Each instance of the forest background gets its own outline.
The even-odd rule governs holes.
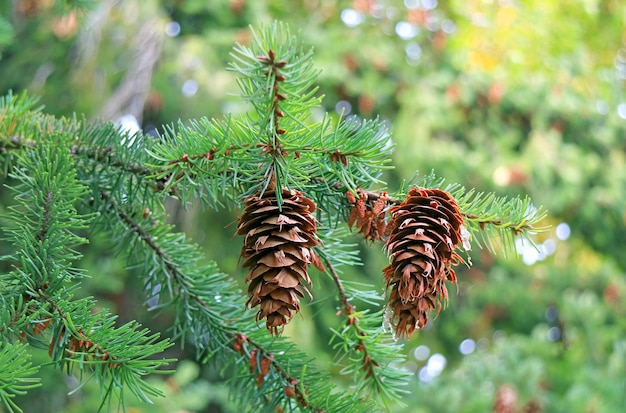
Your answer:
[[[616,0],[537,1],[329,0],[95,1],[16,0],[0,4],[0,93],[28,91],[53,115],[85,114],[89,118],[106,118],[153,135],[173,122],[248,110],[236,97],[235,74],[226,70],[233,44],[250,42],[248,25],[258,26],[280,19],[299,31],[305,45],[313,47],[324,111],[360,118],[381,117],[393,133],[395,169],[386,172],[386,180],[396,188],[402,179],[433,170],[448,181],[508,196],[526,194],[550,212],[544,223],[552,228],[536,237],[537,248],[517,244],[518,256],[491,255],[485,250],[471,251],[473,266],[457,269],[458,289],[452,288],[448,308],[405,344],[406,368],[414,374],[403,406],[393,407],[396,412],[489,412],[502,394],[512,396],[518,411],[575,412],[613,412],[626,410],[626,161],[626,25],[626,5]],[[194,362],[192,355],[174,348],[171,355],[179,358],[174,375],[150,379],[168,395],[151,406],[130,402],[135,412],[231,412],[228,389],[214,368]],[[143,307],[138,285],[104,239],[87,248],[81,265],[107,276],[85,279],[83,294],[96,296],[124,321],[138,319],[155,331],[166,330]],[[237,263],[240,240],[233,236],[236,213],[207,211],[193,204],[186,210],[172,203],[173,223],[202,246],[224,271],[243,281],[245,275]],[[17,402],[28,412],[82,412],[99,403],[97,386],[87,386],[70,397],[66,394],[77,384],[56,369],[42,369],[43,386]],[[335,317],[334,289],[329,285],[327,297],[317,296],[284,332],[341,381],[339,372],[334,370],[328,335],[314,324]],[[381,268],[388,262],[382,250],[363,243],[359,246],[364,266],[343,269],[345,279],[382,286]],[[0,197],[10,196],[2,187]],[[45,363],[45,351],[37,356]]]

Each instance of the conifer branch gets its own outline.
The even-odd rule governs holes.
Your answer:
[[[148,262],[152,264],[146,270],[146,277],[144,282],[148,305],[152,309],[175,308],[177,319],[173,327],[175,336],[184,340],[187,335],[194,342],[200,351],[207,351],[207,345],[211,344],[208,349],[215,349],[227,342],[232,330],[234,299],[229,296],[235,293],[233,287],[217,269],[214,263],[201,267],[202,257],[196,245],[187,244],[183,235],[170,233],[171,227],[161,223],[158,215],[149,219],[140,211],[130,212],[106,192],[101,192],[105,211],[113,213],[120,223],[108,229],[114,238],[119,239],[121,244],[132,247],[125,253],[130,262]],[[211,336],[211,342],[206,341],[207,336]]]
[[[137,162],[124,162],[116,157],[114,146],[101,147],[83,146],[73,145],[71,148],[71,152],[73,156],[86,158],[96,162],[105,164],[110,167],[118,168],[122,171],[130,173],[137,176],[149,177],[154,175],[154,170]]]
[[[94,162],[104,165],[108,165],[112,164],[116,167],[113,171],[109,168],[99,168],[92,170],[99,174],[100,180],[88,179],[86,174],[83,178],[91,182],[92,190],[98,190],[94,182],[99,182],[102,187],[95,195],[100,195],[94,197],[95,207],[102,202],[111,205],[115,204],[111,211],[116,213],[120,221],[126,224],[127,227],[132,229],[135,235],[139,237],[144,243],[152,248],[163,261],[168,261],[165,251],[156,244],[150,242],[151,238],[148,231],[143,230],[136,220],[131,216],[141,216],[141,212],[130,214],[121,208],[121,204],[113,198],[113,194],[102,189],[113,190],[125,186],[119,183],[111,186],[107,182],[124,182],[114,176],[119,175],[139,173],[139,175],[146,175],[136,168],[130,167],[113,157],[114,150],[98,150],[97,148],[103,147],[108,148],[100,144],[106,142],[98,142],[93,147],[97,149],[89,149],[86,146],[77,151],[75,146],[70,153],[78,160],[83,159],[89,159]],[[117,358],[110,359],[110,352],[103,350],[102,345],[95,345],[93,340],[84,336],[84,332],[74,336],[66,332],[69,330],[63,328],[53,336],[58,339],[54,339],[54,343],[61,348],[65,347],[72,354],[86,359],[85,351],[87,346],[90,348],[100,348],[101,357],[107,353],[106,359],[110,361]],[[294,376],[288,374],[286,368],[276,361],[282,358],[278,355],[271,366],[282,378],[277,381],[283,384],[283,392],[286,400],[290,399],[291,386],[296,394],[295,398],[301,402],[307,403],[306,392],[302,384],[298,384],[296,389],[296,377],[302,378],[301,374]],[[206,346],[207,342],[203,339],[204,335],[200,334],[200,330],[196,329],[193,332],[194,340],[198,346],[204,350],[205,354],[213,354],[217,349],[209,350]],[[360,411],[360,409],[355,410],[352,402],[348,402],[337,397],[334,397],[324,402],[333,405],[351,406],[351,409],[344,408],[345,411]],[[207,303],[202,300],[196,300],[197,306],[204,312],[210,312]],[[115,130],[111,130],[111,132],[106,134],[101,131],[99,136],[108,140],[115,136]],[[225,337],[234,337],[235,331],[225,331]],[[314,394],[327,394],[332,389],[325,389],[327,392],[320,392],[316,390]],[[255,341],[255,345],[260,349],[263,348],[260,342]],[[56,354],[63,354],[65,350],[59,350]],[[97,359],[90,362],[100,362],[105,360]],[[224,348],[224,341],[217,345]],[[182,307],[190,308],[194,306],[183,305]],[[63,322],[61,326],[67,325],[69,322]],[[267,349],[264,354],[271,354]],[[314,371],[310,366],[309,372]],[[107,175],[100,175],[105,172]],[[69,358],[65,357],[68,363]],[[168,269],[172,271],[173,267]],[[118,172],[114,172],[116,168]],[[114,365],[119,363],[111,363]],[[322,411],[321,407],[318,411]]]
[[[258,331],[251,331],[248,335],[241,333],[236,334],[232,343],[232,349],[241,356],[239,364],[242,368],[239,375],[233,379],[233,384],[239,392],[256,395],[246,402],[253,402],[249,407],[256,407],[259,412],[274,413],[276,409],[284,411],[331,412],[361,413],[374,411],[374,406],[368,398],[358,399],[344,392],[337,392],[327,376],[317,371],[312,361],[292,344],[288,344],[280,337],[268,342],[266,336],[258,334]],[[271,346],[272,352],[267,348]]]
[[[514,238],[528,239],[532,244],[532,235],[544,231],[548,228],[538,225],[546,215],[546,211],[533,205],[529,198],[516,198],[499,197],[493,193],[485,193],[468,190],[457,184],[446,184],[432,173],[421,178],[418,182],[414,183],[415,187],[441,189],[449,193],[458,201],[466,228],[472,236],[472,240],[480,247],[485,246],[494,254],[500,248],[506,255],[514,250]],[[353,195],[348,194],[349,203],[354,205],[347,220],[350,227],[356,222],[365,239],[379,239],[378,235],[373,237],[368,230],[371,226],[374,214],[366,213],[374,209],[374,204],[383,200],[385,204],[380,211],[386,210],[387,206],[398,205],[406,195],[406,190],[400,190],[393,196],[383,192],[369,191],[358,187]],[[464,248],[469,249],[469,244],[465,244]]]
[[[224,121],[203,118],[198,121],[192,120],[188,127],[179,122],[176,128],[170,125],[162,135],[161,142],[148,150],[152,160],[150,166],[153,170],[153,178],[163,183],[163,188],[170,193],[176,192],[184,203],[192,197],[202,200],[213,209],[223,206],[223,201],[235,201],[242,188],[242,181],[251,179],[259,174],[258,168],[251,168],[251,162],[260,162],[260,145],[243,139],[247,135],[242,131],[244,127],[238,122],[231,119]]]
[[[71,267],[72,263],[81,256],[71,248],[86,241],[72,232],[86,227],[87,218],[79,216],[74,206],[85,194],[85,188],[78,180],[70,152],[68,135],[55,134],[56,141],[49,139],[19,154],[18,163],[11,176],[19,182],[13,189],[17,205],[9,207],[10,217],[21,226],[4,230],[18,250],[6,259],[16,262],[13,272],[3,277],[3,302],[14,305],[8,329],[20,328],[19,338],[41,343],[49,336],[49,353],[55,363],[71,370],[73,364],[79,364],[81,372],[87,368],[99,383],[107,381],[121,393],[126,387],[141,399],[148,400],[148,395],[160,395],[156,389],[142,381],[143,376],[153,372],[171,360],[146,360],[150,355],[161,352],[170,345],[167,341],[157,342],[158,335],[147,336],[147,330],[138,330],[133,323],[114,329],[114,318],[104,314],[93,316],[90,311],[94,303],[89,299],[71,301],[72,291],[78,286],[68,287],[64,282],[83,273]],[[103,393],[105,400],[111,394]]]
[[[144,400],[159,393],[141,379],[145,374],[154,372],[171,360],[146,360],[171,345],[132,323],[115,328],[115,318],[107,313],[91,314],[93,299],[72,299],[77,285],[68,286],[65,281],[85,274],[71,265],[80,256],[73,248],[86,241],[73,233],[85,227],[92,217],[77,214],[76,205],[91,194],[85,206],[95,218],[90,231],[105,233],[142,279],[149,310],[171,309],[176,315],[171,327],[175,339],[195,345],[197,358],[237,372],[231,383],[234,394],[249,395],[239,403],[257,411],[332,411],[351,412],[374,411],[373,397],[387,408],[403,394],[407,378],[400,349],[386,330],[389,314],[383,315],[382,297],[367,286],[348,283],[339,276],[338,266],[360,264],[355,247],[343,242],[340,223],[342,217],[368,240],[382,240],[386,235],[387,211],[404,202],[405,188],[391,195],[373,190],[390,159],[392,146],[382,121],[325,118],[318,123],[310,123],[310,110],[319,105],[311,51],[303,51],[296,37],[278,23],[253,33],[252,45],[235,47],[231,69],[238,73],[242,98],[251,105],[253,114],[219,120],[203,119],[167,128],[158,141],[138,134],[130,136],[111,124],[91,124],[41,115],[27,95],[0,98],[0,159],[7,167],[14,158],[19,162],[12,175],[19,183],[11,216],[25,224],[6,230],[18,252],[3,258],[16,262],[12,273],[0,276],[1,296],[0,321],[0,363],[8,343],[21,340],[49,346],[51,358],[58,365],[89,374],[100,383],[104,400],[126,388]],[[286,339],[269,337],[258,327],[234,280],[205,258],[199,247],[165,223],[168,218],[161,201],[171,194],[186,201],[195,196],[213,208],[256,197],[258,203],[243,216],[252,224],[238,227],[246,236],[244,251],[251,263],[266,258],[284,273],[261,268],[250,278],[266,275],[282,288],[286,312],[299,309],[296,287],[308,279],[307,266],[320,256],[337,289],[343,321],[330,340],[343,373],[352,376],[356,391],[336,393],[328,376],[317,369],[314,362]],[[544,213],[527,199],[511,199],[470,191],[455,185],[446,186],[431,174],[411,184],[423,188],[445,188],[458,202],[466,227],[480,245],[511,247],[513,238],[530,236]],[[16,379],[0,397],[11,410],[10,392],[24,390]],[[326,228],[323,247],[316,237],[317,223],[313,212]],[[378,307],[380,312],[356,311],[355,300]],[[301,264],[297,274],[291,273],[290,259]],[[252,294],[258,300],[265,285],[260,285]],[[25,367],[22,378],[35,374]],[[28,366],[22,351],[19,365]],[[267,223],[263,234],[255,230]],[[269,285],[264,298],[274,291]]]
[[[457,200],[464,219],[465,226],[471,236],[471,241],[480,247],[485,246],[492,254],[502,250],[505,255],[515,251],[514,240],[520,238],[527,240],[532,244],[532,234],[545,231],[547,227],[539,225],[541,221],[547,214],[543,208],[535,206],[529,198],[498,196],[494,193],[478,192],[472,189],[468,190],[459,184],[445,184],[445,180],[431,173],[415,180],[411,185],[426,188],[437,188],[448,192]],[[402,199],[406,194],[404,189],[394,196]]]
[[[325,411],[322,407],[316,408],[308,396],[315,390],[307,390],[307,385],[302,382],[304,370],[315,371],[313,367],[306,368],[302,361],[306,359],[304,355],[295,357],[292,345],[282,351],[278,342],[264,343],[265,339],[257,332],[254,340],[249,333],[257,330],[249,314],[244,313],[233,283],[225,283],[220,286],[205,285],[201,292],[184,281],[198,278],[186,276],[177,265],[176,259],[172,259],[166,268],[181,275],[172,278],[172,288],[179,301],[178,308],[186,309],[187,315],[180,314],[174,327],[175,331],[191,331],[190,337],[201,355],[214,358],[221,353],[223,363],[237,363],[228,350],[233,349],[247,360],[248,369],[242,372],[236,381],[254,386],[247,390],[252,394],[254,387],[263,391],[264,397],[259,400],[265,407],[271,408],[275,405],[290,405],[290,401],[293,397],[302,408],[307,407],[307,411]],[[152,240],[150,234],[125,212],[122,221],[132,229],[135,235],[140,237],[161,259],[166,260],[167,252]],[[186,265],[187,274],[195,272],[193,260]],[[159,306],[160,308],[173,304],[165,299]],[[219,307],[215,301],[215,291],[219,291]],[[300,372],[297,376],[288,372],[294,369]],[[331,398],[325,403],[338,404]],[[285,361],[293,367],[285,368]],[[331,389],[321,389],[328,394]],[[272,351],[266,348],[271,343]],[[267,399],[269,393],[273,395],[271,399]],[[112,209],[119,214],[123,211]],[[213,297],[212,303],[207,302]],[[207,336],[212,339],[206,341]],[[244,341],[248,347],[243,346]]]
[[[388,340],[381,341],[382,336],[380,328],[372,329],[371,323],[369,323],[367,311],[357,312],[355,307],[351,303],[341,279],[328,259],[324,257],[324,263],[337,287],[341,309],[336,315],[343,314],[346,318],[341,331],[333,330],[334,335],[332,340],[337,342],[333,348],[342,350],[346,354],[338,359],[339,363],[344,356],[350,364],[344,368],[343,373],[355,375],[354,382],[358,384],[357,392],[359,393],[365,390],[374,392],[379,400],[389,408],[388,404],[391,400],[398,401],[402,394],[407,392],[403,387],[405,378],[408,377],[408,373],[392,365],[397,364],[403,359],[398,355],[389,357],[389,348],[394,346]]]
[[[159,334],[148,335],[148,329],[140,330],[137,322],[131,322],[116,328],[114,325],[116,317],[111,317],[105,312],[93,315],[88,311],[94,304],[91,299],[84,299],[71,302],[59,297],[52,297],[45,291],[40,290],[40,298],[48,304],[51,311],[49,320],[55,319],[50,333],[49,354],[54,361],[70,373],[77,365],[82,377],[83,373],[90,373],[82,382],[93,378],[97,382],[103,384],[109,382],[109,389],[116,389],[119,393],[119,402],[123,404],[123,392],[128,389],[141,400],[151,403],[150,396],[164,396],[159,390],[143,381],[141,377],[157,373],[163,374],[169,372],[159,369],[175,359],[148,359],[155,354],[159,354],[172,345],[168,340],[158,341]],[[49,322],[35,330],[35,334],[43,334]],[[110,397],[111,393],[104,393],[105,398]]]
[[[1,275],[0,280],[0,337],[4,343],[14,342],[21,339],[24,339],[26,335],[25,331],[30,322],[31,318],[25,308],[26,304],[24,299],[28,300],[24,295],[16,293],[17,287],[17,283],[15,279],[6,275]]]
[[[14,343],[0,342],[0,374],[0,405],[4,405],[9,413],[18,412],[22,413],[22,409],[12,400],[17,396],[23,396],[31,389],[41,385],[39,378],[34,377],[38,371],[38,366],[34,366],[31,360],[31,355],[27,350],[28,346],[24,344]]]
[[[170,281],[169,285],[171,293],[173,297],[182,297],[183,300],[187,299],[195,302],[205,311],[211,311],[209,304],[202,298],[201,294],[196,293],[193,284],[193,277],[188,276],[184,271],[160,244],[156,240],[153,234],[147,231],[122,208],[119,204],[112,200],[109,194],[102,192],[101,197],[110,205],[121,220],[148,248],[163,264]],[[226,329],[220,322],[218,327]]]
[[[249,338],[245,334],[237,333],[234,337],[233,348],[247,358],[250,368],[250,372],[256,374],[256,383],[257,387],[261,387],[266,376],[273,370],[283,386],[284,397],[287,399],[295,398],[299,406],[313,412],[323,412],[323,408],[310,405],[308,392],[303,383],[299,382],[298,378],[292,376],[262,344]],[[267,396],[263,399],[269,404],[274,403]]]
[[[237,385],[244,386],[248,395],[258,393],[260,397],[245,401],[259,407],[260,411],[273,411],[274,407],[281,405],[286,409],[290,409],[292,399],[307,411],[365,411],[364,405],[357,408],[352,403],[336,395],[331,395],[332,387],[318,386],[314,367],[310,366],[305,354],[298,354],[291,344],[284,344],[281,339],[268,340],[257,329],[250,315],[242,310],[240,297],[233,283],[216,277],[204,285],[181,284],[181,280],[193,280],[197,284],[199,279],[196,267],[201,263],[187,255],[184,273],[176,258],[171,258],[169,270],[177,272],[183,276],[171,278],[171,287],[159,289],[160,295],[170,290],[175,291],[176,299],[159,297],[160,303],[154,308],[164,308],[177,302],[179,315],[173,328],[178,338],[186,331],[198,350],[199,356],[214,359],[219,356],[225,365],[233,364],[240,365],[243,361],[244,367],[237,378]],[[133,215],[124,212],[122,220],[135,236],[141,238],[146,246],[163,260],[167,257],[178,257],[182,254],[169,254],[168,250],[175,242],[164,242],[162,247],[151,240],[151,231],[145,230]],[[158,274],[163,265],[159,263],[151,273]],[[242,337],[246,337],[246,350],[242,350]],[[114,207],[110,210],[119,215],[122,211]],[[165,233],[158,232],[160,241],[166,237]],[[154,294],[150,287],[146,292]],[[193,296],[202,297],[194,301]],[[324,404],[317,404],[321,398]],[[329,383],[326,379],[320,383]]]

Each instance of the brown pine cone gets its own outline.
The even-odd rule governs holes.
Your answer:
[[[448,296],[446,281],[456,282],[455,272],[450,267],[462,260],[454,250],[462,241],[461,229],[463,221],[457,202],[450,194],[442,190],[412,188],[404,202],[390,209],[392,216],[389,226],[389,236],[386,246],[392,263],[383,270],[387,287],[391,289],[388,305],[391,321],[398,336],[408,336],[417,328],[422,328],[427,322],[430,310],[440,311],[443,302]]]
[[[242,267],[250,269],[246,278],[249,298],[245,304],[252,308],[260,306],[256,317],[257,321],[266,319],[266,326],[272,335],[278,335],[281,327],[291,320],[293,312],[300,311],[299,300],[306,293],[311,297],[308,287],[312,284],[307,271],[308,264],[313,263],[321,269],[321,264],[313,249],[319,242],[316,232],[317,221],[312,214],[316,209],[316,204],[301,192],[296,191],[282,190],[283,204],[279,207],[274,190],[265,192],[262,197],[255,195],[245,201],[245,209],[239,219],[237,234],[246,236],[240,256],[245,259]]]

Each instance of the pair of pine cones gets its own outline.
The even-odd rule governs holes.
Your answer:
[[[354,223],[367,240],[386,240],[386,248],[392,262],[383,271],[388,291],[388,312],[397,337],[408,337],[416,329],[425,325],[432,310],[439,312],[448,294],[446,282],[453,283],[457,280],[452,266],[461,260],[455,250],[462,241],[463,219],[457,202],[449,193],[436,189],[412,188],[403,202],[390,207],[386,196],[359,192],[359,199],[349,192],[348,200],[353,206],[348,220],[351,227]],[[282,194],[282,205],[279,206],[275,191],[266,191],[263,196],[255,195],[245,201],[245,208],[239,219],[237,233],[245,236],[241,255],[244,260],[243,267],[247,268],[248,298],[246,305],[253,308],[258,306],[257,321],[265,319],[267,329],[274,335],[278,335],[294,314],[300,310],[300,298],[310,294],[311,281],[306,267],[311,263],[323,272],[324,268],[314,249],[320,241],[316,234],[315,203],[301,192],[283,189]],[[388,213],[390,217],[388,224],[384,217]]]

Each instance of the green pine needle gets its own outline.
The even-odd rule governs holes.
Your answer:
[[[41,385],[39,378],[33,377],[38,371],[38,366],[34,366],[30,360],[31,356],[29,352],[26,344],[0,343],[0,375],[0,401],[9,413],[18,412],[22,412],[21,408],[15,404],[13,400],[15,396],[23,396],[31,389]]]

